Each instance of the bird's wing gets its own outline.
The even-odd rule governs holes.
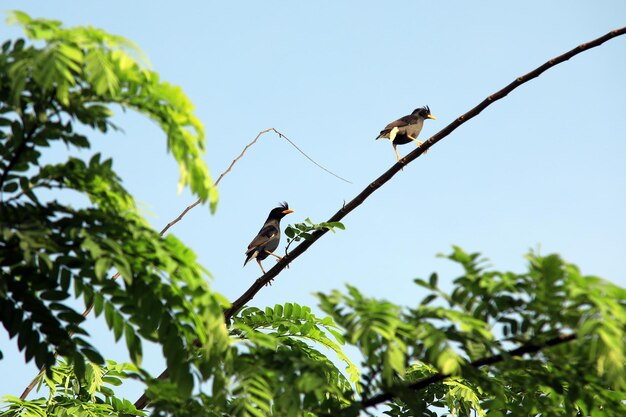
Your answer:
[[[377,137],[379,138],[387,136],[395,127],[400,128],[408,125],[413,121],[413,117],[409,115],[407,115],[390,123],[382,130],[381,131],[379,136]]]
[[[269,223],[264,225],[257,235],[248,246],[248,253],[252,249],[256,248],[265,244],[271,240],[280,233],[279,229],[274,223]]]

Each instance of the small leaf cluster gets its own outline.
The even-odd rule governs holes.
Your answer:
[[[312,314],[310,308],[296,303],[286,303],[262,310],[254,307],[245,308],[235,319],[232,328],[233,336],[239,340],[234,347],[237,351],[232,369],[237,371],[236,377],[229,382],[233,385],[233,398],[230,403],[231,411],[234,415],[302,415],[306,412],[316,414],[331,411],[349,403],[354,396],[353,384],[359,380],[359,371],[342,350],[343,341],[338,328],[329,316],[321,319]],[[348,378],[321,352],[320,348],[332,353],[345,364]]]
[[[317,224],[314,223],[307,217],[304,222],[290,225],[285,228],[285,233],[288,239],[285,251],[286,252],[293,242],[298,242],[302,240],[311,240],[313,236],[311,235],[316,231],[330,231],[335,233],[336,229],[345,230],[345,226],[340,222],[324,222]]]
[[[196,416],[266,416],[270,415],[291,416],[314,416],[343,408],[355,398],[356,383],[359,379],[359,371],[342,350],[343,341],[339,329],[330,317],[319,318],[312,314],[310,308],[296,303],[284,303],[262,309],[251,307],[245,308],[234,318],[230,329],[232,344],[219,371],[215,372],[210,380],[211,390],[191,399],[181,399],[178,403],[159,401],[159,398],[171,398],[172,386],[162,382],[152,386],[150,392],[156,400],[152,404],[158,415],[187,415],[184,410],[193,409]],[[327,356],[329,352],[345,365],[346,377]]]
[[[81,417],[126,415],[131,416],[142,416],[146,414],[138,409],[129,400],[120,400],[115,396],[113,388],[122,385],[123,381],[129,378],[138,378],[138,369],[133,364],[119,364],[108,360],[106,365],[101,366],[94,363],[87,363],[84,377],[78,377],[74,371],[74,367],[61,361],[58,365],[51,368],[48,375],[42,374],[39,378],[39,387],[46,387],[49,392],[48,398],[41,398],[27,401],[11,396],[3,397],[4,408],[0,412],[0,417],[12,417],[16,416],[25,417],[63,417],[76,416]]]

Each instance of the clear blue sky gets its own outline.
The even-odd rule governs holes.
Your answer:
[[[310,219],[323,222],[396,161],[390,143],[373,139],[387,123],[423,105],[429,105],[437,120],[426,122],[421,138],[425,140],[496,90],[555,56],[626,23],[625,1],[529,1],[512,7],[510,2],[349,1],[295,2],[106,1],[96,2],[4,0],[2,10],[20,9],[34,16],[60,19],[68,25],[91,25],[131,39],[141,47],[164,80],[180,85],[195,104],[208,136],[207,162],[215,178],[259,131],[275,126],[318,162],[353,182],[346,185],[315,167],[275,135],[264,136],[222,182],[218,212],[212,216],[207,207],[197,207],[171,231],[196,251],[200,260],[214,275],[212,287],[230,299],[237,298],[260,274],[254,262],[242,269],[245,249],[275,204],[285,199],[296,212],[285,218],[282,225]],[[528,248],[539,248],[543,254],[557,252],[584,271],[626,285],[626,37],[621,37],[556,67],[509,95],[449,136],[408,167],[345,219],[346,231],[326,235],[250,303],[260,307],[289,301],[315,306],[314,292],[354,285],[367,294],[412,306],[425,295],[411,280],[438,271],[445,286],[461,271],[455,266],[434,256],[455,245],[485,254],[497,269],[521,271]],[[195,199],[176,193],[177,168],[166,150],[164,136],[152,123],[132,114],[119,114],[117,121],[125,133],[94,138],[94,149],[112,157],[126,187],[134,194],[159,230]],[[0,394],[19,395],[36,370],[33,364],[26,365],[2,329],[0,345],[5,357],[0,363]],[[113,343],[100,318],[92,326],[94,337],[106,357],[126,360],[125,345]],[[144,366],[158,375],[163,363],[158,349],[146,348]],[[18,36],[18,29],[0,25],[0,39]],[[124,393],[134,402],[139,388],[130,386]],[[412,144],[399,147],[402,156],[415,148]]]

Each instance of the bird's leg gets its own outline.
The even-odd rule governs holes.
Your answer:
[[[419,145],[417,146],[421,146],[424,143],[420,141],[416,138],[412,137],[412,136],[407,134],[407,137],[413,141],[414,141]]]
[[[269,255],[271,255],[277,258],[277,261],[279,261],[283,258],[282,257],[275,254],[269,251],[265,250],[265,252]]]
[[[267,274],[266,273],[259,259],[257,257],[256,260],[258,264],[262,271],[263,275]]]
[[[268,254],[273,256],[277,258],[276,261],[277,262],[278,262],[284,258],[280,256],[266,250],[265,252]],[[289,265],[286,265],[286,268],[289,268]]]
[[[276,261],[277,262],[278,262],[284,258],[282,257],[277,255],[269,251],[265,250],[266,253],[273,256],[277,258]],[[286,268],[289,268],[289,265],[286,265]]]
[[[398,162],[401,160],[399,159],[401,159],[399,154],[397,150],[397,145],[394,143],[392,143],[394,149]]]
[[[262,271],[263,275],[267,274],[266,273],[259,259],[257,258],[256,260],[258,264]],[[271,285],[271,280],[268,282],[267,282],[266,286],[269,285]]]
[[[407,137],[413,141],[415,141],[418,145],[418,147],[420,147],[424,144],[416,138],[412,137],[412,136],[407,134]],[[427,153],[428,151],[429,150],[425,150],[424,153]]]

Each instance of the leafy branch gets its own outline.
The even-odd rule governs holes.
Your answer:
[[[546,62],[542,65],[524,75],[517,78],[507,86],[489,96],[472,109],[458,117],[454,121],[431,137],[418,148],[408,154],[370,184],[354,198],[349,203],[345,204],[325,223],[330,224],[340,221],[364,202],[371,195],[389,181],[406,165],[419,157],[438,142],[449,135],[460,126],[475,117],[493,103],[503,98],[517,88],[540,75],[547,70],[566,61],[575,56],[585,51],[598,46],[615,37],[626,34],[626,27],[610,32],[592,41],[582,44],[571,50]],[[321,228],[309,232],[306,239],[302,237],[303,241],[251,285],[248,290],[232,303],[230,307],[224,311],[224,317],[227,322],[263,288],[299,256],[331,229]],[[148,403],[148,397],[144,394],[134,403],[138,409],[144,408]],[[169,373],[167,369],[159,376],[159,379],[166,378]]]
[[[563,334],[541,343],[532,342],[521,346],[515,349],[509,350],[503,353],[479,359],[470,363],[469,366],[475,368],[491,365],[507,360],[508,358],[521,356],[528,354],[538,353],[543,349],[571,342],[577,339],[576,334]],[[391,400],[396,396],[398,392],[407,390],[418,391],[436,383],[441,382],[453,376],[453,373],[443,373],[439,372],[435,374],[411,384],[392,387],[385,392],[355,404],[349,407],[350,412],[346,410],[346,415],[353,415],[355,410],[365,410],[376,406]]]
[[[312,314],[309,307],[287,302],[283,305],[277,303],[274,308],[266,307],[264,311],[254,307],[245,308],[234,320],[232,328],[239,332],[250,334],[252,330],[272,330],[277,337],[284,337],[299,338],[320,344],[330,350],[334,351],[338,358],[346,364],[346,369],[351,383],[358,384],[360,373],[358,368],[343,352],[339,345],[345,345],[345,341],[339,330],[341,329],[334,322],[330,316],[321,319]],[[326,332],[332,334],[335,340],[328,337]]]
[[[359,400],[331,415],[355,416],[386,402],[391,416],[433,415],[429,407],[465,408],[461,415],[480,415],[484,407],[495,413],[520,405],[514,414],[527,415],[525,406],[532,408],[536,404],[524,402],[519,396],[539,399],[549,392],[554,404],[577,409],[584,415],[590,415],[589,408],[603,407],[599,402],[589,406],[588,399],[597,398],[597,392],[579,389],[578,381],[589,386],[608,386],[622,400],[626,379],[624,375],[624,349],[626,337],[626,290],[598,277],[582,275],[578,267],[564,261],[557,255],[538,256],[532,252],[527,255],[528,270],[521,273],[491,270],[479,253],[467,253],[455,246],[453,253],[445,257],[459,264],[465,272],[452,282],[452,291],[442,295],[434,273],[428,281],[417,279],[415,283],[430,290],[421,302],[404,310],[387,301],[365,296],[349,285],[347,294],[336,290],[328,294],[319,293],[320,307],[342,328],[345,339],[360,350],[365,359],[362,365],[366,390]],[[528,354],[524,360],[514,360]],[[488,370],[477,370],[488,365]]]
[[[302,240],[310,240],[313,238],[312,233],[316,231],[330,231],[335,233],[335,229],[345,230],[345,226],[340,222],[324,222],[317,224],[314,223],[307,217],[304,222],[286,226],[285,233],[287,237],[287,244],[285,248],[285,255],[288,255],[288,250],[292,243],[301,241]]]
[[[134,365],[125,363],[118,363],[108,360],[106,365],[101,366],[90,362],[87,366],[84,378],[77,377],[74,367],[61,361],[58,365],[51,368],[49,375],[44,375],[41,379],[41,384],[45,384],[49,391],[49,399],[26,400],[11,396],[5,396],[1,399],[6,405],[0,416],[38,416],[61,415],[77,415],[82,416],[111,415],[143,416],[147,413],[137,409],[127,400],[120,400],[115,396],[114,387],[122,385],[123,381],[132,378],[138,378],[138,370]]]

